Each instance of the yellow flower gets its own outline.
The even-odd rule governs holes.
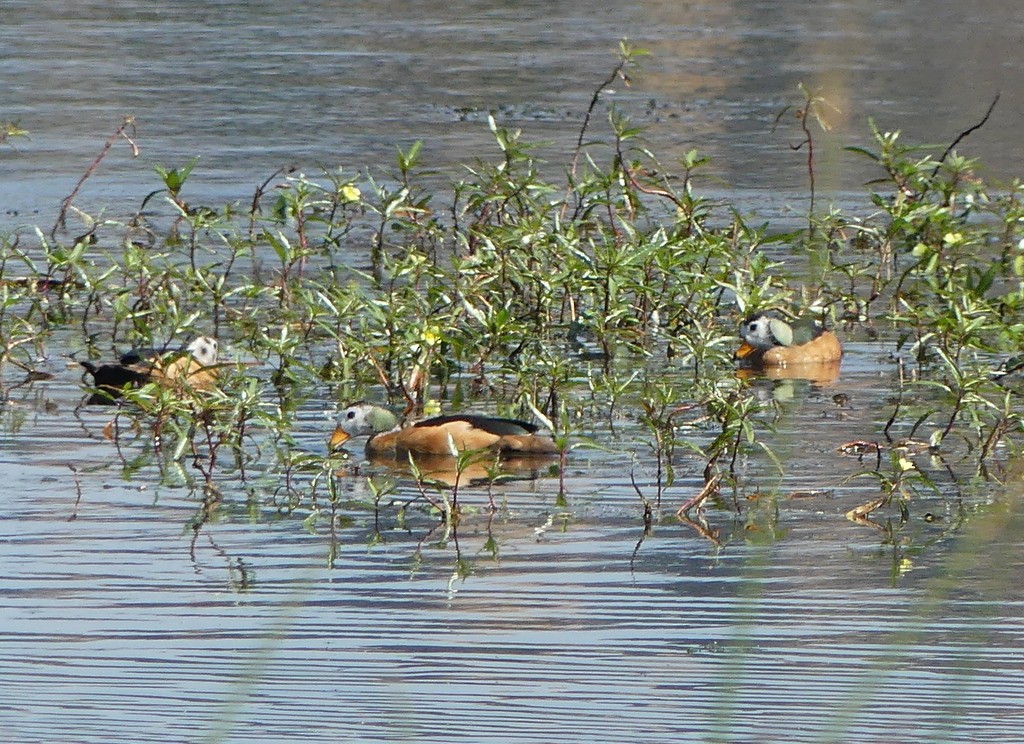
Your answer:
[[[421,335],[421,340],[423,344],[431,348],[441,340],[441,334],[439,329],[436,325],[425,326]]]

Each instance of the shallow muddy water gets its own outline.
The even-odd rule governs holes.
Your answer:
[[[0,726],[10,742],[353,741],[577,742],[726,741],[1015,741],[1024,715],[1021,479],[985,481],[922,455],[914,461],[939,487],[915,501],[902,528],[894,506],[860,526],[843,515],[879,493],[866,464],[836,451],[845,441],[879,439],[896,382],[888,345],[852,339],[839,380],[827,387],[762,381],[763,394],[784,401],[770,445],[786,469],[784,478],[766,457],[739,463],[763,491],[708,508],[706,527],[676,520],[675,509],[700,489],[700,463],[678,454],[679,481],[665,492],[650,535],[644,535],[639,489],[654,498],[655,464],[635,409],[625,404],[613,429],[596,423],[567,461],[564,503],[551,473],[460,493],[468,514],[453,535],[415,508],[401,522],[396,505],[418,495],[407,476],[374,514],[364,477],[340,478],[345,527],[306,529],[306,511],[274,508],[273,483],[223,484],[225,499],[198,532],[192,529],[203,499],[148,461],[130,472],[121,459],[145,454],[140,442],[120,453],[101,434],[109,409],[80,408],[79,371],[54,353],[51,380],[25,387],[0,414]],[[608,72],[619,37],[653,51],[630,89],[617,88],[616,104],[649,129],[650,146],[667,162],[694,146],[716,158],[707,189],[769,217],[786,216],[806,198],[805,165],[789,148],[794,133],[769,133],[777,112],[797,101],[796,82],[820,88],[842,111],[821,143],[821,189],[863,207],[859,184],[871,173],[839,147],[867,140],[867,115],[915,140],[946,143],[982,116],[996,89],[1004,94],[991,122],[967,141],[996,177],[1018,176],[1024,155],[1012,124],[1022,102],[1017,5],[991,2],[977,15],[953,2],[879,7],[872,3],[620,3],[595,12],[592,4],[194,3],[74,3],[6,3],[0,14],[0,69],[6,88],[0,119],[17,118],[33,137],[0,152],[0,204],[6,224],[52,223],[55,210],[125,113],[136,116],[141,154],[134,162],[119,144],[81,194],[80,204],[129,211],[157,184],[153,164],[177,165],[199,155],[188,198],[212,203],[249,197],[257,184],[285,164],[384,170],[398,147],[423,139],[427,164],[446,179],[457,163],[494,155],[486,113],[540,141],[556,172],[567,159],[593,89]],[[322,454],[337,403],[324,389],[307,403],[295,432],[296,448]]]

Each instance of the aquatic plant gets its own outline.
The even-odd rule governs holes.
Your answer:
[[[1014,375],[992,373],[1024,340],[1024,190],[1019,183],[995,191],[977,175],[975,163],[953,151],[904,144],[900,134],[872,128],[873,146],[853,149],[879,166],[881,178],[871,184],[867,209],[851,214],[818,207],[812,122],[824,123],[824,96],[800,87],[799,120],[811,194],[807,228],[786,232],[748,223],[738,209],[700,196],[705,158],[696,149],[683,155],[679,175],[660,162],[630,118],[611,104],[603,134],[594,134],[609,85],[627,80],[643,52],[624,44],[609,76],[596,87],[563,177],[553,177],[524,136],[487,117],[496,155],[482,155],[445,194],[430,186],[419,143],[397,153],[392,173],[278,171],[258,184],[249,203],[210,207],[194,204],[189,192],[197,161],[155,169],[156,183],[134,212],[117,218],[84,214],[74,197],[119,140],[138,148],[129,120],[123,121],[63,205],[51,232],[22,227],[0,238],[0,369],[6,390],[17,374],[30,377],[54,333],[74,340],[75,353],[96,359],[136,344],[161,348],[190,333],[216,334],[233,359],[214,392],[137,389],[113,413],[111,435],[126,449],[148,440],[157,461],[189,464],[208,499],[229,483],[279,482],[263,492],[267,504],[336,522],[348,476],[335,476],[337,461],[322,453],[296,452],[295,428],[307,400],[368,398],[392,403],[413,416],[444,405],[545,420],[567,452],[617,430],[621,415],[633,422],[634,479],[645,524],[650,528],[668,493],[684,515],[714,505],[740,511],[754,469],[768,465],[785,476],[786,463],[774,453],[773,428],[783,405],[757,382],[735,377],[732,358],[737,320],[762,309],[797,313],[812,305],[852,337],[880,339],[892,355],[896,400],[863,439],[901,446],[925,433],[929,455],[972,460],[974,473],[996,474],[1024,429]],[[421,500],[456,528],[460,482],[442,493],[413,470]],[[881,482],[886,496],[871,512],[922,485],[913,470],[884,472],[881,460],[864,471]],[[375,514],[390,490],[371,479]],[[678,478],[681,465],[692,466],[699,478]],[[0,144],[23,133],[9,126]],[[558,502],[567,500],[563,467]]]

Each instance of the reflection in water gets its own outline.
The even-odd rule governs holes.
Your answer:
[[[738,378],[748,380],[762,377],[770,380],[779,381],[805,380],[821,387],[830,386],[838,380],[840,372],[840,363],[794,365],[779,367],[741,367],[735,372]]]
[[[2,117],[17,119],[33,138],[5,152],[0,201],[14,222],[50,216],[125,114],[135,115],[142,154],[136,163],[127,151],[107,159],[85,189],[81,206],[134,207],[156,183],[152,164],[177,167],[200,155],[187,198],[198,203],[245,199],[265,176],[291,164],[311,173],[320,165],[355,170],[392,164],[395,149],[424,139],[425,164],[459,175],[455,165],[491,153],[498,157],[485,121],[490,111],[508,128],[523,128],[528,141],[551,142],[542,152],[558,173],[572,148],[591,93],[612,67],[615,45],[623,36],[653,52],[630,87],[619,87],[608,100],[648,129],[653,150],[667,163],[694,147],[713,158],[713,174],[736,202],[777,216],[801,205],[807,190],[806,162],[788,146],[801,138],[772,122],[787,105],[799,105],[798,82],[835,104],[827,115],[833,131],[817,133],[817,185],[826,202],[856,189],[875,172],[842,146],[867,143],[869,116],[884,129],[902,129],[912,141],[947,143],[981,116],[997,89],[1004,97],[990,124],[963,143],[970,154],[982,157],[992,178],[1019,176],[1024,154],[1012,123],[1022,95],[1018,8],[1012,3],[988,3],[982,12],[951,0],[932,3],[924,16],[913,5],[847,1],[811,5],[793,0],[733,3],[654,0],[609,5],[596,14],[583,5],[536,3],[492,5],[424,3],[411,18],[407,3],[387,2],[256,4],[186,0],[154,9],[150,2],[78,3],[72,17],[61,0],[8,4],[0,32],[7,94]]]
[[[460,462],[457,458],[449,456],[418,454],[405,459],[384,455],[371,455],[369,460],[376,470],[380,470],[408,478],[417,479],[426,484],[439,484],[447,487],[464,486],[470,487],[521,480],[533,480],[544,475],[557,475],[558,470],[557,457],[553,462],[551,458],[496,456],[492,453],[484,452],[478,457],[469,457]]]

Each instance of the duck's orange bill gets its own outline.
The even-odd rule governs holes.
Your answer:
[[[333,432],[329,440],[329,447],[331,450],[335,449],[351,438],[351,436],[339,426]]]
[[[757,349],[751,345],[744,341],[738,349],[734,353],[734,359],[743,359],[755,353]]]

